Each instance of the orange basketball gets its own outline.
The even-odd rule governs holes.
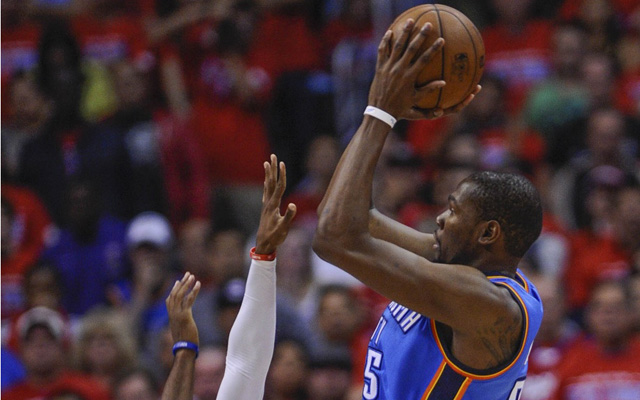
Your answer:
[[[410,38],[415,37],[423,25],[428,22],[432,23],[433,28],[418,55],[422,54],[439,36],[444,38],[445,44],[418,76],[416,86],[420,86],[434,80],[444,80],[447,84],[442,88],[426,95],[417,103],[416,107],[427,109],[439,107],[445,109],[456,105],[463,101],[475,88],[482,76],[485,57],[485,50],[482,38],[477,28],[463,13],[449,6],[438,4],[425,4],[411,8],[400,15],[392,24],[389,29],[393,31],[393,37],[398,38],[407,19],[412,18],[415,22],[415,26]]]

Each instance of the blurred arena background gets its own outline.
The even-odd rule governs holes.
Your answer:
[[[272,151],[287,164],[288,188],[285,201],[298,204],[297,224],[278,253],[277,346],[267,384],[265,399],[358,399],[360,395],[367,342],[386,300],[313,254],[310,244],[318,206],[342,150],[362,119],[380,38],[397,14],[421,2],[414,0],[5,0],[1,1],[2,160],[2,398],[10,399],[157,400],[173,359],[164,301],[175,279],[188,269],[205,284],[193,310],[200,329],[201,350],[196,365],[195,396],[200,400],[215,399],[224,367],[225,342],[242,298],[248,255],[259,218],[264,162]],[[442,0],[465,13],[481,29],[487,56],[482,92],[461,114],[437,120],[398,123],[387,143],[376,177],[374,204],[385,214],[426,233],[435,230],[435,219],[458,182],[475,170],[508,170],[524,174],[540,189],[545,208],[544,231],[521,265],[537,286],[545,306],[545,320],[531,354],[523,399],[640,399],[640,126],[640,2],[636,0]]]

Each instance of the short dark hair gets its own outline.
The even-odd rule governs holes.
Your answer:
[[[463,181],[474,184],[470,196],[471,201],[475,205],[481,220],[496,220],[500,225],[505,237],[505,250],[513,256],[522,257],[538,237],[542,229],[542,207],[539,193],[530,181],[520,175],[485,171],[472,174]]]

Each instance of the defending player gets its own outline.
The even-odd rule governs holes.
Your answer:
[[[448,110],[417,110],[411,108],[420,92],[441,87],[445,82],[436,81],[419,90],[414,87],[417,74],[444,43],[441,38],[416,61],[412,63],[431,26],[427,23],[413,40],[408,40],[415,23],[408,21],[400,37],[392,38],[388,31],[379,46],[376,74],[370,90],[368,107],[361,125],[342,156],[319,210],[319,223],[314,240],[314,250],[325,260],[340,267],[391,300],[370,340],[364,375],[363,399],[457,399],[518,399],[526,377],[528,354],[542,318],[542,306],[534,287],[517,269],[518,262],[540,233],[542,221],[541,203],[535,188],[524,178],[511,174],[479,173],[466,178],[450,196],[448,209],[437,218],[438,228],[434,234],[422,234],[383,216],[370,205],[374,171],[387,135],[396,118],[432,118],[460,110],[474,98],[472,94],[460,105]]]
[[[284,162],[279,164],[275,155],[271,155],[271,161],[264,164],[265,176],[262,212],[256,240],[256,246],[251,252],[252,259],[243,300],[239,313],[230,332],[225,372],[217,398],[219,400],[242,400],[263,399],[264,385],[274,349],[276,316],[276,293],[275,250],[285,240],[296,212],[295,204],[289,204],[284,215],[280,215],[280,203],[286,187],[286,172]],[[192,316],[192,307],[201,285],[188,271],[181,280],[175,284],[166,302],[169,314],[172,337],[175,342],[174,349],[175,359],[162,396],[162,400],[193,400],[194,365],[198,350],[198,331]],[[281,174],[278,179],[278,168]]]

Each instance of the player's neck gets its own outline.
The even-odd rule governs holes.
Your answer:
[[[473,262],[471,266],[486,274],[497,274],[511,277],[515,277],[517,266],[519,262],[519,258],[507,256],[497,256],[491,253],[485,253],[474,262]]]

